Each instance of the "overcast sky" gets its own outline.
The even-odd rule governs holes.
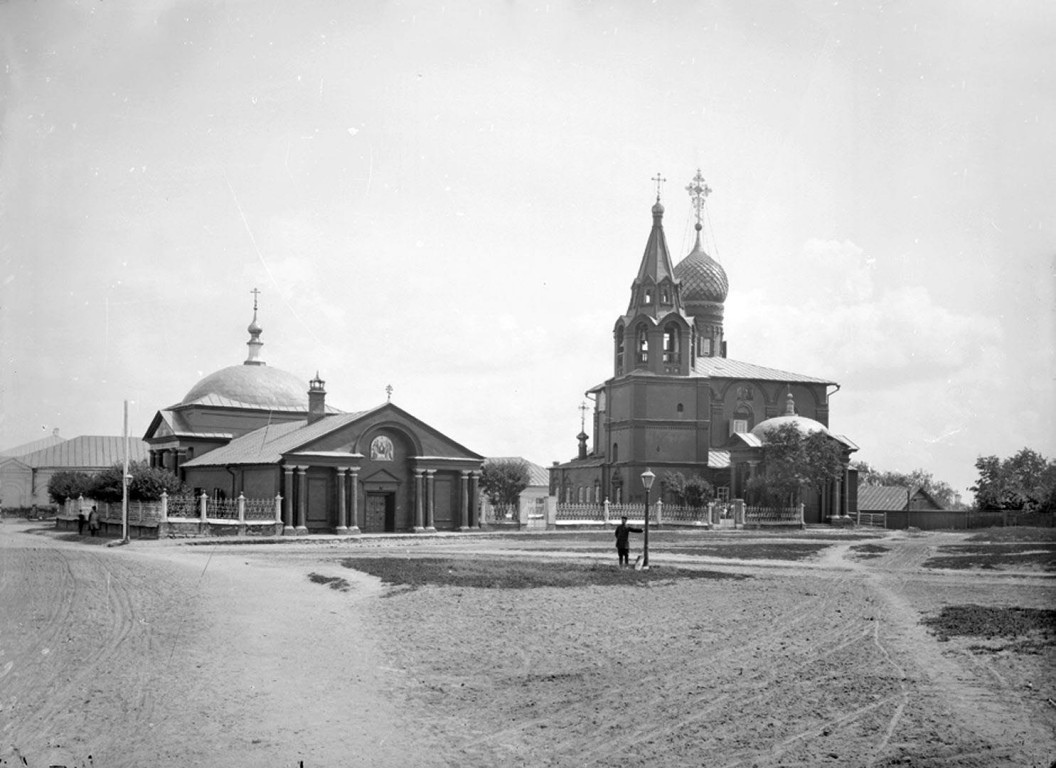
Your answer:
[[[677,261],[692,248],[692,210],[684,189],[699,166],[711,187],[709,249],[730,275],[725,327],[731,358],[841,382],[831,401],[830,426],[862,446],[857,457],[888,471],[924,468],[966,495],[978,454],[1008,455],[1026,445],[1054,457],[1056,282],[1056,4],[1049,2],[835,2],[442,3],[8,0],[0,5],[0,353],[0,449],[50,435],[121,434],[123,401],[129,399],[131,433],[142,436],[156,410],[178,403],[201,376],[245,360],[254,286],[259,289],[264,360],[307,380],[319,371],[333,406],[352,411],[379,405],[391,383],[394,402],[481,455],[521,455],[543,465],[575,456],[584,391],[612,375],[612,326],[624,311],[650,228],[655,173],[664,175],[665,233]]]

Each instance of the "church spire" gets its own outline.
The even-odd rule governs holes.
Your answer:
[[[249,350],[247,359],[244,361],[244,365],[266,365],[265,361],[260,357],[260,353],[263,342],[259,341],[263,328],[257,323],[258,298],[260,291],[255,288],[250,292],[254,295],[253,306],[253,317],[251,322],[247,329],[250,335],[250,339],[247,343]]]
[[[629,315],[644,312],[656,318],[675,309],[681,309],[681,301],[678,295],[672,262],[663,227],[664,208],[661,202],[661,184],[666,181],[659,173],[652,179],[657,185],[657,197],[652,209],[653,225],[647,241],[636,279],[632,285],[632,295],[628,310]]]

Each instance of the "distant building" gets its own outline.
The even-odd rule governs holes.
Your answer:
[[[484,463],[485,469],[489,463],[512,461],[523,462],[528,472],[528,485],[520,494],[516,509],[494,509],[482,492],[480,499],[483,520],[519,522],[522,527],[545,527],[545,518],[547,501],[550,495],[548,471],[543,467],[520,457],[488,457]]]
[[[248,499],[271,499],[282,495],[283,530],[286,534],[456,530],[479,526],[478,485],[483,458],[389,401],[364,411],[347,413],[326,405],[325,383],[318,376],[304,385],[293,375],[266,365],[260,356],[260,333],[255,300],[247,361],[210,374],[194,385],[180,403],[157,412],[143,439],[150,445],[151,463],[176,473],[198,495],[204,493],[218,501],[244,496]]]
[[[551,466],[551,491],[562,503],[643,502],[645,493],[639,476],[649,468],[657,475],[656,499],[665,473],[701,476],[713,485],[720,500],[742,497],[769,430],[788,417],[812,431],[821,430],[839,443],[844,452],[844,468],[857,445],[828,431],[830,388],[840,388],[830,379],[788,372],[727,358],[723,308],[730,287],[724,268],[702,248],[701,236],[704,202],[710,191],[699,171],[688,188],[696,213],[696,242],[690,253],[673,267],[663,227],[664,208],[658,195],[652,210],[653,222],[632,288],[629,304],[613,325],[613,376],[586,391],[594,404],[591,434],[581,428],[577,458]],[[808,523],[848,515],[850,478],[846,475],[820,498],[808,493],[805,518]]]
[[[940,503],[928,492],[922,488],[915,489],[902,486],[886,486],[862,484],[857,488],[858,504],[858,510],[863,513],[897,512],[914,511],[939,511],[944,509]]]
[[[55,436],[26,445],[30,448],[43,442],[50,443],[45,447],[19,454],[20,448],[9,449],[0,459],[0,507],[14,508],[49,505],[48,484],[52,476],[61,471],[74,471],[94,473],[124,462],[126,440],[119,436],[81,436],[67,440]],[[148,455],[146,442],[131,438],[127,441],[129,462],[146,461]]]

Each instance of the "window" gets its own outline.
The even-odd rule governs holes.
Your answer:
[[[684,412],[684,407],[682,403],[678,403],[676,409],[677,414],[681,416]]]
[[[595,479],[594,486],[594,496],[595,502],[600,503],[602,502],[600,481]]]
[[[680,363],[679,342],[680,336],[678,327],[672,323],[664,327],[663,340],[663,362],[676,364]]]
[[[616,364],[618,370],[622,370],[624,357],[624,339],[625,337],[624,328],[621,326],[616,329]]]
[[[579,503],[585,503],[585,490],[586,490],[583,486],[579,486],[577,495]]]
[[[709,337],[698,336],[699,348],[698,354],[702,356],[712,356],[712,341]]]
[[[666,287],[661,290],[661,305],[670,305],[670,295],[668,290]]]
[[[726,486],[722,486],[716,489],[717,499],[721,502],[726,503],[729,499],[729,493],[730,489]]]
[[[619,456],[618,443],[614,442],[612,446],[612,452],[611,459],[613,463],[618,462],[619,460]]]
[[[646,288],[644,294],[644,303],[649,306],[652,302],[652,292],[650,288]]]
[[[638,327],[637,333],[638,364],[644,364],[648,363],[649,349],[647,327],[643,324]]]

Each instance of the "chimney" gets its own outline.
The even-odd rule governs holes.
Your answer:
[[[310,386],[308,394],[309,400],[307,423],[310,424],[322,418],[326,415],[325,402],[325,382],[320,379],[317,370],[316,377],[309,382]]]

